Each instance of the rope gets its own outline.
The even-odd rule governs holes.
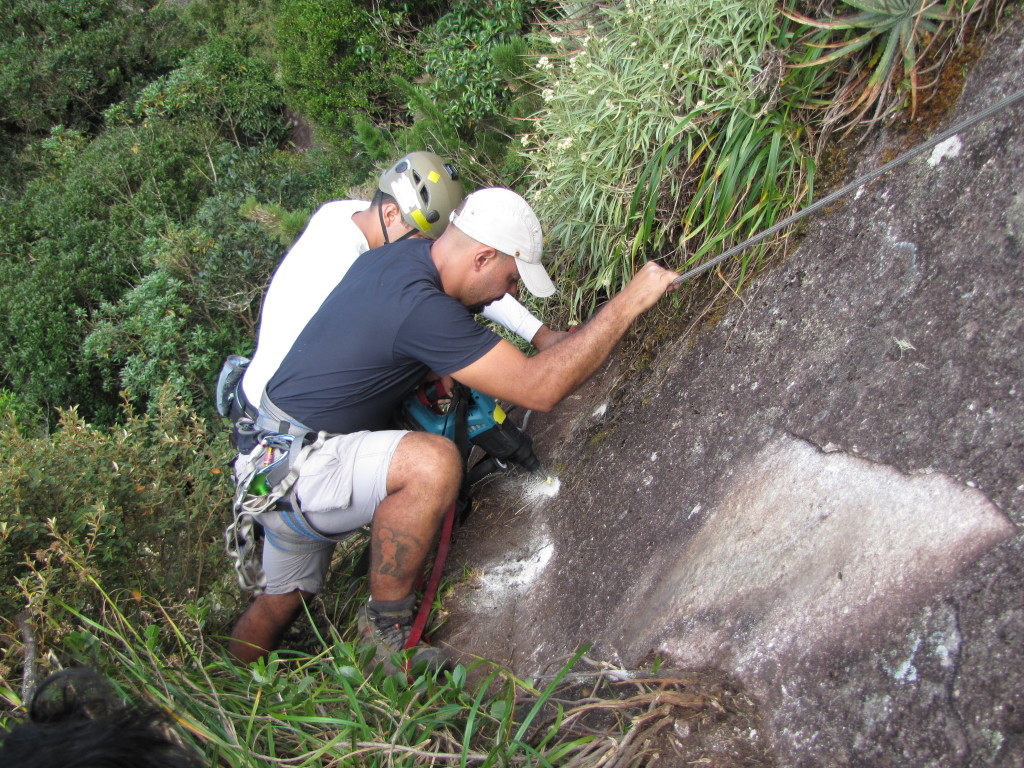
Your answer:
[[[704,272],[728,258],[756,244],[854,190],[928,150],[936,145],[984,120],[1014,103],[1024,98],[1024,88],[1010,95],[973,116],[964,120],[880,167],[862,176],[825,197],[726,251],[714,258],[680,275],[670,285],[675,286]]]
[[[453,502],[444,519],[434,563],[416,616],[405,645],[406,649],[412,648],[418,644],[424,633],[427,621],[442,574],[445,561],[451,544],[456,508]]]

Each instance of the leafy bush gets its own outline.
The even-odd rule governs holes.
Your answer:
[[[0,112],[24,132],[40,132],[59,124],[82,129],[98,126],[103,109],[124,97],[145,79],[168,68],[183,54],[191,39],[172,8],[147,2],[114,0],[63,0],[57,4],[33,0],[3,0],[4,23],[0,30]]]
[[[395,98],[391,78],[395,74],[410,76],[415,72],[414,62],[405,49],[392,43],[383,35],[391,24],[373,19],[369,10],[355,0],[282,0],[275,24],[278,57],[283,84],[304,112],[331,134],[333,139],[343,144],[350,142],[356,115],[362,114],[378,116],[389,113]]]
[[[102,304],[96,315],[95,327],[83,343],[83,353],[103,374],[105,387],[115,391],[120,388],[128,401],[139,405],[156,404],[151,398],[155,392],[168,387],[182,403],[197,403],[203,410],[212,397],[207,381],[222,357],[211,342],[207,328],[193,321],[191,307],[184,297],[185,289],[181,281],[158,269],[145,277],[116,304]]]
[[[464,0],[453,3],[451,9],[424,32],[418,44],[425,72],[429,78],[422,89],[436,103],[443,104],[448,120],[455,126],[470,131],[489,119],[507,113],[513,94],[508,87],[509,73],[503,70],[495,56],[496,49],[522,35],[526,30],[529,9],[536,4],[527,0],[495,0],[485,7]]]
[[[165,123],[155,123],[142,129],[123,127],[107,131],[80,150],[76,148],[53,165],[53,171],[32,181],[20,200],[5,205],[4,220],[10,223],[0,228],[0,249],[9,254],[0,295],[5,311],[0,319],[0,367],[9,385],[31,404],[53,409],[78,403],[89,417],[112,418],[117,399],[96,387],[95,372],[80,359],[80,345],[88,330],[89,315],[103,302],[119,299],[129,285],[151,269],[140,246],[146,238],[160,238],[170,222],[189,217],[210,186],[206,146],[202,136]]]
[[[223,38],[217,38],[209,44],[192,52],[175,71],[150,83],[143,91],[134,108],[136,116],[148,119],[169,118],[214,125],[224,138],[241,145],[252,145],[267,142],[278,143],[286,131],[281,90],[274,80],[270,65],[261,58],[246,55],[236,43]]]
[[[224,464],[231,454],[226,439],[211,440],[206,423],[166,394],[150,415],[138,418],[127,413],[123,428],[96,428],[86,423],[75,411],[64,411],[51,435],[31,436],[10,419],[0,427],[5,444],[19,447],[8,456],[5,481],[0,490],[0,616],[12,617],[27,604],[44,613],[56,597],[71,606],[89,611],[98,607],[95,594],[84,575],[99,583],[174,598],[209,588],[225,571],[219,545],[230,496]]]
[[[109,424],[118,414],[118,390],[128,388],[130,401],[143,408],[166,380],[173,383],[179,395],[202,410],[210,401],[210,391],[223,355],[252,347],[261,298],[267,281],[287,245],[281,234],[242,214],[248,198],[291,211],[286,222],[293,233],[315,204],[311,197],[337,181],[329,162],[221,141],[206,124],[156,118],[140,126],[120,125],[82,146],[71,132],[53,136],[46,166],[53,171],[31,183],[22,199],[0,208],[0,241],[12,256],[0,295],[8,310],[0,321],[0,363],[9,385],[31,404],[51,408],[79,405],[84,416]],[[146,278],[156,268],[164,274]]]
[[[1,0],[0,9],[0,113],[4,118],[0,128],[0,183],[9,193],[26,170],[17,155],[24,144],[46,134],[53,127],[61,125],[92,134],[102,123],[102,113],[109,105],[134,95],[135,90],[152,77],[168,71],[197,39],[173,5],[129,0],[64,0],[55,3],[36,0]]]
[[[402,152],[427,148],[453,160],[470,186],[519,186],[526,165],[510,141],[541,104],[536,87],[525,77],[529,47],[525,35],[538,7],[544,4],[529,0],[498,0],[484,8],[465,2],[457,2],[413,43],[418,59],[422,61],[426,76],[415,78],[393,77],[413,122],[399,120],[387,125],[375,125],[365,119],[356,123],[361,145],[373,161],[381,165]]]
[[[30,431],[40,420],[38,410],[33,410],[16,394],[5,388],[0,387],[0,423],[17,424],[23,431]]]

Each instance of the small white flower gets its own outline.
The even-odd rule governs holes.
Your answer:
[[[549,60],[547,56],[542,56],[538,61],[535,66],[539,69],[549,69],[553,67]]]
[[[592,89],[594,88],[588,90],[588,95],[593,95],[596,93],[596,89]]]
[[[563,38],[559,36],[549,36],[549,39],[552,44],[556,44],[561,43]]]
[[[522,146],[526,147],[529,143],[529,135],[525,134],[523,135],[522,135],[520,139]]]
[[[542,97],[545,102],[551,101],[555,97],[555,93],[553,89],[549,88],[545,88],[542,92]]]
[[[635,41],[631,41],[630,46],[631,47],[637,47],[638,43],[638,42],[634,40]]]
[[[703,100],[699,100],[695,105],[697,109],[698,109],[702,108],[706,106],[706,102]]]
[[[662,64],[662,68],[665,70],[669,70],[670,68],[670,64],[666,62]]]
[[[564,150],[570,147],[573,143],[573,137],[566,137],[558,142],[557,147],[560,150]]]

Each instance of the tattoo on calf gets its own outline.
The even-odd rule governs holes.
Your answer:
[[[418,567],[418,554],[422,547],[421,543],[418,538],[410,534],[388,527],[380,527],[374,530],[373,567],[376,573],[394,578],[402,578],[409,575],[408,569]]]

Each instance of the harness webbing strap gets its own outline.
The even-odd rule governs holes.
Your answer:
[[[255,427],[264,435],[236,482],[232,521],[225,531],[225,547],[234,564],[240,587],[261,594],[266,585],[266,579],[257,557],[253,524],[263,513],[276,508],[280,511],[282,520],[296,533],[308,541],[286,544],[264,528],[266,543],[285,551],[314,552],[347,537],[350,533],[335,537],[325,535],[312,526],[301,510],[294,486],[304,463],[311,454],[319,450],[330,436],[324,431],[314,432],[288,416],[274,405],[264,392]],[[251,494],[249,490],[255,477],[264,471],[273,482],[270,491],[262,495]],[[287,451],[287,457],[272,474],[262,462],[270,450]]]

